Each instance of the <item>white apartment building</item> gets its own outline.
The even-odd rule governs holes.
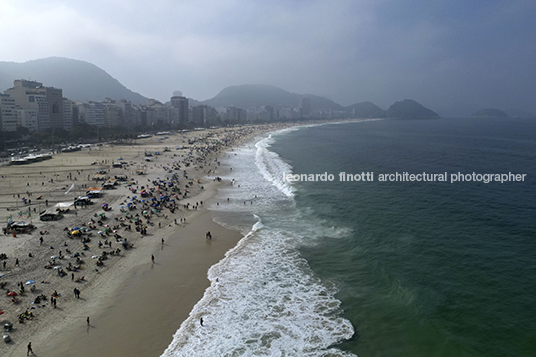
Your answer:
[[[105,118],[104,111],[105,109],[103,104],[99,102],[94,102],[86,102],[79,104],[79,112],[80,120],[90,125],[93,125],[101,127],[105,127]]]
[[[17,115],[16,111],[15,100],[6,94],[0,94],[0,129],[5,132],[12,131],[16,131],[17,127]]]
[[[70,100],[66,98],[63,98],[63,128],[68,131],[72,130],[73,126],[73,105],[74,103]]]
[[[18,109],[16,110],[17,114],[17,125],[20,126],[28,128],[30,132],[34,132],[38,131],[38,114],[36,110],[30,109]]]

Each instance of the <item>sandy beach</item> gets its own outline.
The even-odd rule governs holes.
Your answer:
[[[0,264],[7,263],[1,272],[0,283],[6,283],[1,291],[0,321],[13,323],[13,329],[8,332],[12,342],[0,344],[0,356],[18,356],[24,354],[30,341],[36,356],[159,356],[171,341],[173,335],[202,295],[209,283],[206,277],[208,268],[223,258],[226,251],[235,246],[241,236],[214,223],[206,203],[216,194],[218,185],[230,184],[215,179],[222,169],[217,160],[225,151],[259,133],[280,128],[273,126],[250,126],[240,128],[194,131],[167,137],[155,136],[127,145],[107,144],[85,148],[80,151],[55,154],[52,159],[25,165],[0,166],[0,211],[4,212],[3,228],[9,220],[31,222],[36,228],[29,233],[1,235],[0,253],[8,255]],[[114,189],[103,190],[100,198],[93,199],[94,204],[70,209],[57,221],[39,221],[39,211],[52,210],[58,202],[72,202],[78,196],[83,196],[89,187],[101,187],[103,182],[93,180],[97,169],[109,178],[125,174],[130,181],[120,182]],[[92,230],[73,237],[68,229],[87,226],[93,222]],[[151,197],[159,200],[163,195],[170,196],[156,209],[149,205]],[[180,194],[168,187],[162,187],[166,181],[173,181]],[[144,203],[139,192],[144,188],[151,194]],[[121,158],[126,165],[113,169],[112,164]],[[122,251],[102,259],[103,253],[118,249]],[[134,227],[146,228],[148,234],[140,234]],[[100,246],[99,242],[111,242],[111,247]],[[105,225],[109,225],[109,234],[102,233]],[[8,291],[17,292],[14,302]],[[110,210],[106,211],[100,206],[106,202]],[[153,153],[149,161],[145,161],[146,153]],[[206,239],[206,231],[211,231],[212,239]],[[124,249],[125,238],[132,249]],[[104,212],[107,220],[95,217]],[[81,239],[88,239],[85,249]],[[82,269],[69,270],[78,264]],[[55,306],[51,297],[56,291]],[[74,288],[81,293],[75,298]],[[62,277],[58,274],[60,270],[67,274]],[[41,301],[35,302],[37,296],[42,296]],[[137,208],[128,209],[129,203]]]

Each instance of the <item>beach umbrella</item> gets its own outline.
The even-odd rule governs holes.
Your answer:
[[[53,269],[57,270],[61,269],[61,266],[55,266]]]
[[[138,196],[133,196],[133,199],[136,199],[137,197]]]
[[[103,213],[99,213],[98,216],[101,217],[106,214],[104,213],[106,212],[101,212]]]
[[[75,230],[71,232],[71,235],[75,235],[80,234],[80,230]]]
[[[108,207],[108,204],[107,203],[103,203],[102,202],[101,207]]]
[[[98,231],[98,234],[103,234],[105,232],[101,231]]]
[[[57,259],[58,257],[54,255],[49,258],[53,259]]]
[[[126,206],[122,205],[118,207],[120,208],[121,209],[122,209]]]
[[[28,281],[24,284],[27,285],[35,284],[35,281],[31,280]]]
[[[90,258],[95,259],[96,259],[100,256],[98,255],[94,255]]]
[[[12,291],[8,293],[7,292],[7,296],[12,296],[13,297],[19,295],[15,292]]]
[[[80,230],[80,228],[79,227],[76,227],[72,228],[72,230]]]

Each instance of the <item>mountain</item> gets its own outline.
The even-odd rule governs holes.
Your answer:
[[[387,109],[386,113],[386,117],[396,119],[436,119],[441,117],[438,114],[431,110],[423,106],[417,102],[413,100],[405,99],[405,100],[396,102]]]
[[[221,91],[213,98],[199,103],[209,105],[215,107],[224,107],[232,105],[246,109],[249,107],[259,107],[263,105],[269,105],[278,108],[288,107],[292,108],[300,106],[302,98],[306,97],[310,98],[311,110],[343,110],[342,106],[326,98],[314,95],[292,93],[271,85],[265,85],[247,84],[246,85],[228,86]]]
[[[361,102],[345,107],[347,113],[351,114],[355,118],[384,118],[386,114],[386,111],[380,108],[374,104],[370,102]]]
[[[120,82],[98,67],[88,62],[58,57],[51,57],[22,63],[10,62],[0,62],[0,93],[13,86],[13,81],[17,79],[23,79],[34,80],[43,83],[44,86],[49,86],[63,89],[64,97],[76,101],[102,101],[107,97],[118,100],[121,99],[126,99],[130,101],[134,104],[147,104],[147,98],[126,88]]]
[[[480,110],[480,111],[471,115],[471,117],[480,118],[497,117],[506,118],[509,116],[503,111],[498,109],[488,108],[486,109]]]

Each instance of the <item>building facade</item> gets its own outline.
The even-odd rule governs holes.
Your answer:
[[[16,131],[17,127],[17,115],[15,101],[10,95],[4,94],[0,94],[0,130],[4,132],[9,132]]]

